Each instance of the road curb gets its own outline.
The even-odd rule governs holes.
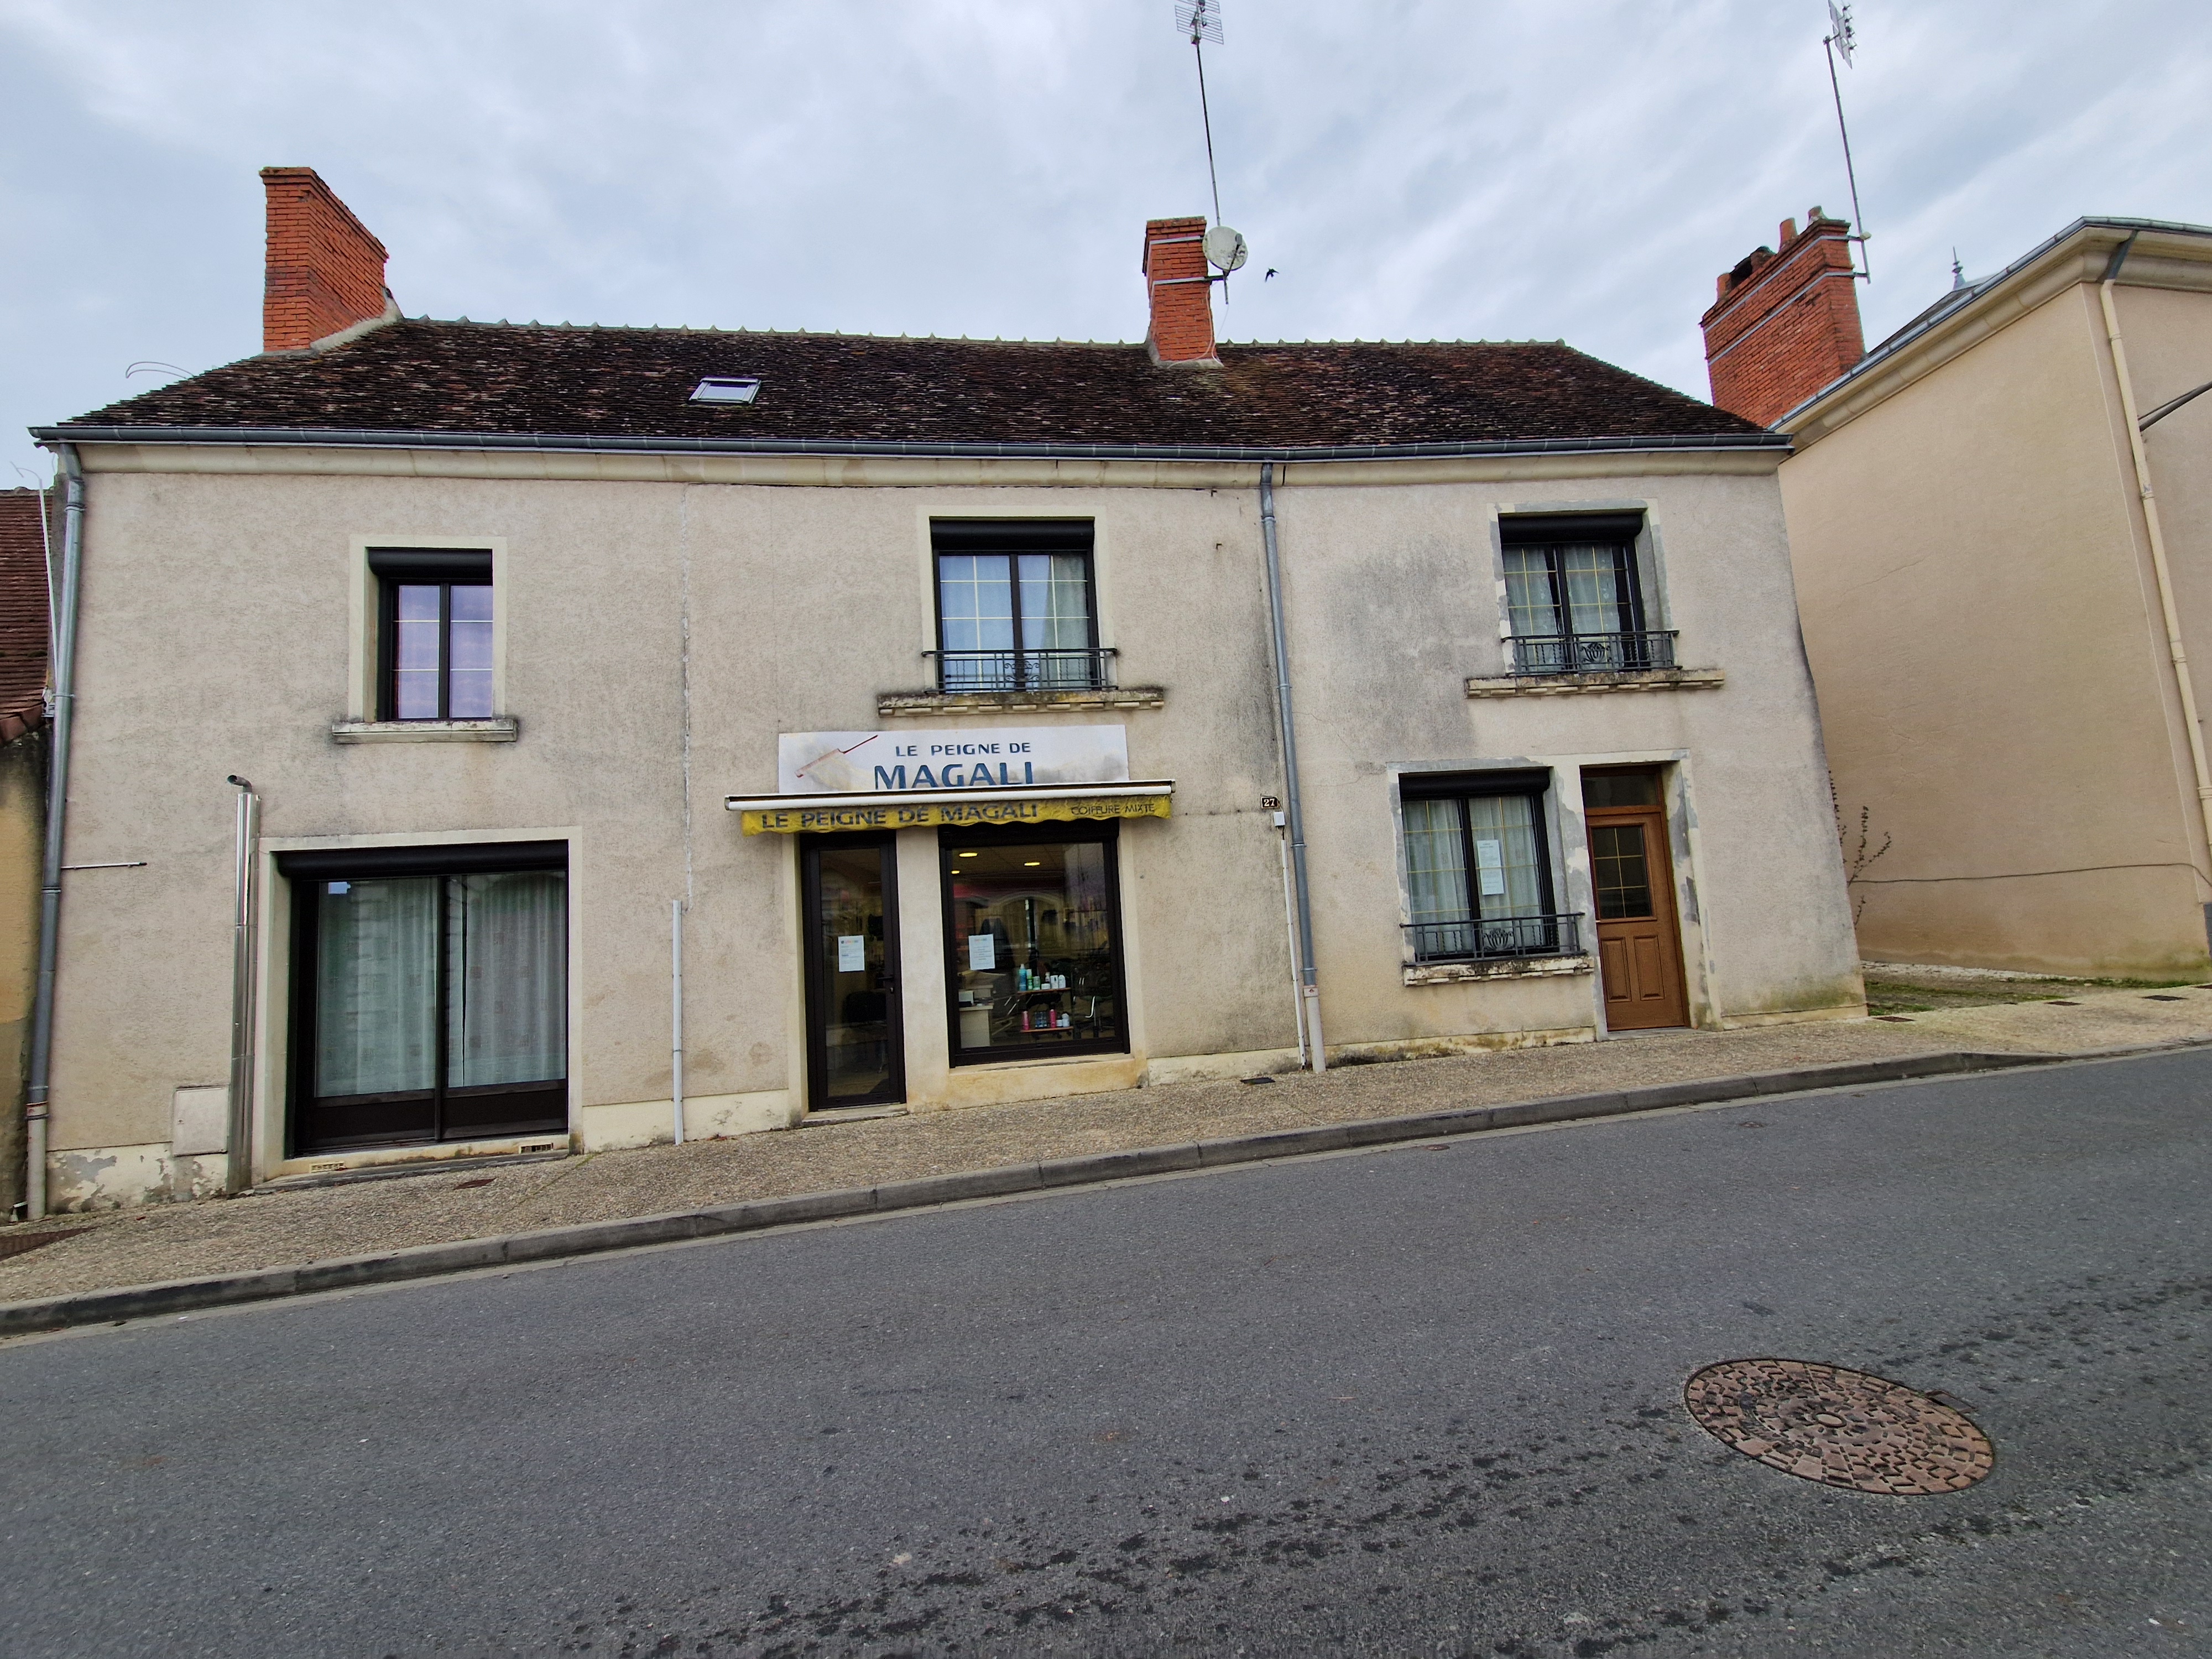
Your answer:
[[[410,1247],[369,1255],[0,1304],[0,1338],[186,1312],[246,1303],[797,1224],[1343,1150],[1791,1093],[2160,1051],[2156,1048],[2108,1050],[2088,1055],[1953,1051],[1347,1122],[1066,1158],[530,1232]]]

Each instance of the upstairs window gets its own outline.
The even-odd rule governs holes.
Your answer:
[[[1556,914],[1542,803],[1549,783],[1548,773],[1407,775],[1401,785],[1411,921],[1406,928],[1415,963],[1465,961],[1578,952],[1578,916]]]
[[[1526,674],[1615,672],[1674,666],[1673,634],[1649,629],[1635,544],[1643,526],[1640,514],[1508,516],[1500,524],[1514,672]]]
[[[938,521],[932,526],[938,606],[938,684],[944,692],[1100,689],[1111,684],[1105,665],[1111,653],[1098,649],[1092,563],[1092,525],[1088,521]]]
[[[494,715],[492,554],[487,550],[371,550],[368,564],[379,586],[379,718],[386,721],[488,719]]]

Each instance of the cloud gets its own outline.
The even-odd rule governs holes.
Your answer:
[[[815,4],[391,0],[374,10],[283,3],[0,0],[0,202],[14,254],[0,271],[0,420],[12,462],[44,465],[20,432],[148,385],[122,374],[138,358],[203,368],[258,348],[261,164],[315,165],[392,250],[392,285],[410,313],[1133,340],[1144,328],[1135,258],[1144,217],[1206,210],[1209,198],[1189,47],[1172,31],[1169,0],[818,0]],[[1229,0],[1227,43],[1206,62],[1224,211],[1279,278],[1234,283],[1222,323],[1233,338],[1557,337],[1703,396],[1697,321],[1717,273],[1814,204],[1849,211],[1814,0],[1359,4]],[[1980,0],[1926,8],[1868,0],[1857,65],[1843,72],[1877,279],[1863,294],[1870,339],[1908,319],[1946,285],[1953,244],[1975,272],[2002,265],[2084,211],[2212,221],[2212,51],[2187,0],[2029,9]]]

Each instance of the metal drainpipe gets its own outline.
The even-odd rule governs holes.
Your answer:
[[[1314,948],[1306,841],[1304,830],[1299,771],[1296,749],[1291,678],[1287,653],[1273,498],[1273,463],[1261,465],[1260,497],[1285,781],[1285,792],[1297,921],[1300,991],[1305,1014],[1304,1036],[1313,1072],[1327,1070]]]
[[[258,801],[253,785],[243,776],[230,775],[226,781],[240,791],[236,800],[233,998],[224,1191],[231,1195],[246,1191],[252,1184],[252,1135],[254,1070],[254,1038],[256,884],[254,868],[258,834]]]
[[[2129,369],[2113,298],[2115,284],[2136,236],[2132,233],[2114,252],[2100,285],[2100,298],[2149,544],[2152,562],[2174,678],[2182,709],[2208,848],[2212,850],[2212,765],[2209,765],[2199,714],[2188,662]],[[2212,907],[2207,907],[2208,943],[2212,943]]]
[[[75,445],[59,442],[53,446],[64,477],[64,531],[60,599],[52,641],[54,702],[52,742],[48,760],[46,813],[42,860],[39,951],[29,1075],[26,1102],[26,1212],[32,1219],[46,1214],[46,1179],[52,1032],[63,857],[74,704],[74,663],[85,505],[83,477]]]
[[[1296,919],[1297,914],[1291,877],[1285,813],[1277,811],[1272,815],[1278,832],[1279,859],[1285,904],[1286,944],[1292,970],[1293,1012],[1300,1070],[1307,1068],[1310,1063],[1305,1026],[1304,1001],[1297,969],[1299,957]]]
[[[672,900],[672,1065],[673,1144],[682,1146],[685,1139],[684,1059],[683,900]]]

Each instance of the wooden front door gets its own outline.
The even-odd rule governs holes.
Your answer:
[[[1684,974],[1673,888],[1673,866],[1655,774],[1647,786],[1632,775],[1611,775],[1600,789],[1585,783],[1586,817],[1596,904],[1598,951],[1607,1029],[1615,1031],[1686,1026],[1688,1020]],[[1646,798],[1649,804],[1600,806],[1586,804],[1597,799]]]

